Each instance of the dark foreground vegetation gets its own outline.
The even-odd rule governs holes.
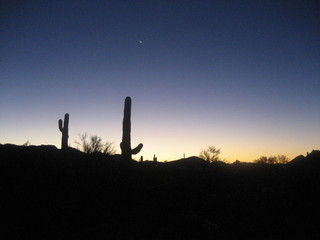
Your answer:
[[[28,146],[0,145],[1,231],[0,239],[320,239],[319,189],[320,185],[320,151],[314,151],[305,157],[300,156],[286,165],[278,164],[272,165],[264,164],[236,163],[232,164],[218,163],[210,164],[199,158],[194,157],[167,163],[147,162],[122,162],[121,157],[102,154],[85,154],[73,149],[62,151],[53,146]]]

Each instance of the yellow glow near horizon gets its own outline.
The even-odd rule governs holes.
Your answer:
[[[253,161],[261,156],[272,156],[280,154],[286,155],[290,160],[299,155],[305,155],[313,150],[318,149],[316,142],[310,142],[310,145],[306,146],[300,146],[297,144],[290,145],[283,144],[278,146],[272,145],[268,146],[248,143],[248,145],[242,144],[235,146],[231,144],[215,145],[216,147],[221,148],[221,153],[220,158],[227,161],[228,163],[232,163],[237,160],[244,162],[249,162]],[[194,156],[198,156],[201,149],[205,148],[211,144],[205,143],[206,142],[196,144],[192,143],[188,146],[185,141],[180,144],[175,144],[176,139],[173,138],[172,141],[169,140],[165,142],[160,141],[141,141],[144,143],[144,147],[138,155],[133,155],[133,159],[139,160],[141,155],[146,160],[152,160],[154,153],[160,162],[181,159],[184,155],[187,157]],[[2,144],[9,143],[21,145],[28,141],[33,145],[54,145],[58,148],[60,148],[60,134],[55,134],[54,141],[49,141],[38,135],[31,138],[12,138],[5,142],[1,142]],[[74,141],[76,138],[71,137],[69,140],[69,146],[76,147]],[[113,142],[118,153],[120,154],[119,142]],[[132,142],[132,147],[136,146],[139,142]]]
[[[142,156],[147,160],[152,160],[154,153],[159,161],[170,161],[180,159],[185,155],[187,157],[194,156],[198,156],[201,149],[205,148],[211,145],[221,148],[221,159],[231,163],[237,160],[244,162],[248,162],[253,161],[261,156],[268,156],[282,154],[287,156],[291,159],[302,154],[304,155],[314,149],[319,149],[318,144],[318,135],[313,128],[307,126],[302,130],[294,132],[289,129],[300,129],[293,124],[287,129],[282,129],[282,126],[270,126],[266,129],[261,128],[263,124],[244,123],[237,125],[230,121],[223,121],[218,118],[214,119],[215,125],[210,124],[210,121],[204,120],[201,126],[196,124],[194,119],[190,118],[182,122],[178,122],[179,116],[173,119],[165,119],[157,120],[157,117],[153,118],[150,117],[146,120],[135,118],[132,123],[132,132],[131,139],[133,148],[141,142],[144,146],[141,152],[133,157],[138,160]],[[35,121],[26,121],[22,125],[19,118],[11,122],[15,127],[11,129],[5,126],[2,128],[0,142],[20,145],[28,141],[33,145],[54,145],[60,148],[61,134],[58,129],[58,119],[48,118]],[[84,119],[79,116],[71,115],[69,130],[69,145],[75,147],[74,141],[78,139],[78,134],[84,132],[102,137],[104,141],[114,142],[115,147],[120,154],[119,144],[122,136],[121,127],[121,112],[114,121],[101,124],[101,120],[91,119]]]

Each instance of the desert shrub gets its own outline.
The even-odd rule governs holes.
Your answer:
[[[255,163],[272,164],[276,164],[281,163],[279,164],[284,164],[289,162],[289,158],[288,157],[284,155],[278,154],[278,156],[269,156],[271,157],[262,156],[257,159],[254,161]]]
[[[220,149],[218,149],[214,146],[210,146],[205,149],[202,149],[200,152],[199,157],[211,163],[215,162],[220,161],[219,157],[220,153]]]
[[[116,153],[116,149],[114,148],[114,144],[110,142],[106,141],[107,142],[103,142],[102,138],[96,135],[90,135],[89,137],[87,133],[84,133],[79,135],[79,140],[76,140],[75,143],[77,144],[78,148],[79,149],[88,154],[91,154],[95,152],[99,152],[107,154],[112,155]]]

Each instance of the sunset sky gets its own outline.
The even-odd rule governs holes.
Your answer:
[[[230,161],[251,161],[261,156],[283,154],[291,158],[320,147],[320,1],[278,0],[232,0],[207,0],[109,1],[82,0],[72,1],[22,1],[1,1],[0,110],[0,143],[24,144],[28,139],[32,145],[52,144],[60,148],[61,134],[58,128],[58,119],[70,113],[69,144],[74,147],[79,133],[88,132],[114,143],[119,153],[122,134],[123,105],[126,96],[132,96],[132,148],[141,142],[145,146],[136,158],[152,159],[154,153],[160,161],[178,159],[185,156],[198,155],[201,149],[211,145],[221,148],[221,158]]]

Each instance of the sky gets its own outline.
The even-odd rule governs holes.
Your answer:
[[[75,142],[83,132],[101,137],[106,141],[113,142],[120,154],[124,98],[129,95],[132,99],[131,134],[132,148],[141,142],[145,145],[136,158],[152,159],[155,153],[159,161],[172,160],[199,154],[200,150],[212,145],[221,149],[221,158],[229,162],[239,161],[252,161],[262,156],[283,154],[292,159],[298,155],[320,148],[320,1],[280,0],[216,0],[206,1],[170,0],[146,1],[134,0],[98,1],[94,0],[60,1],[33,0],[25,1],[1,1],[0,41],[0,143],[24,144],[28,140],[32,145],[51,144],[60,147],[61,134],[58,128],[58,121],[66,113],[70,113],[69,130],[69,145],[76,147]]]

